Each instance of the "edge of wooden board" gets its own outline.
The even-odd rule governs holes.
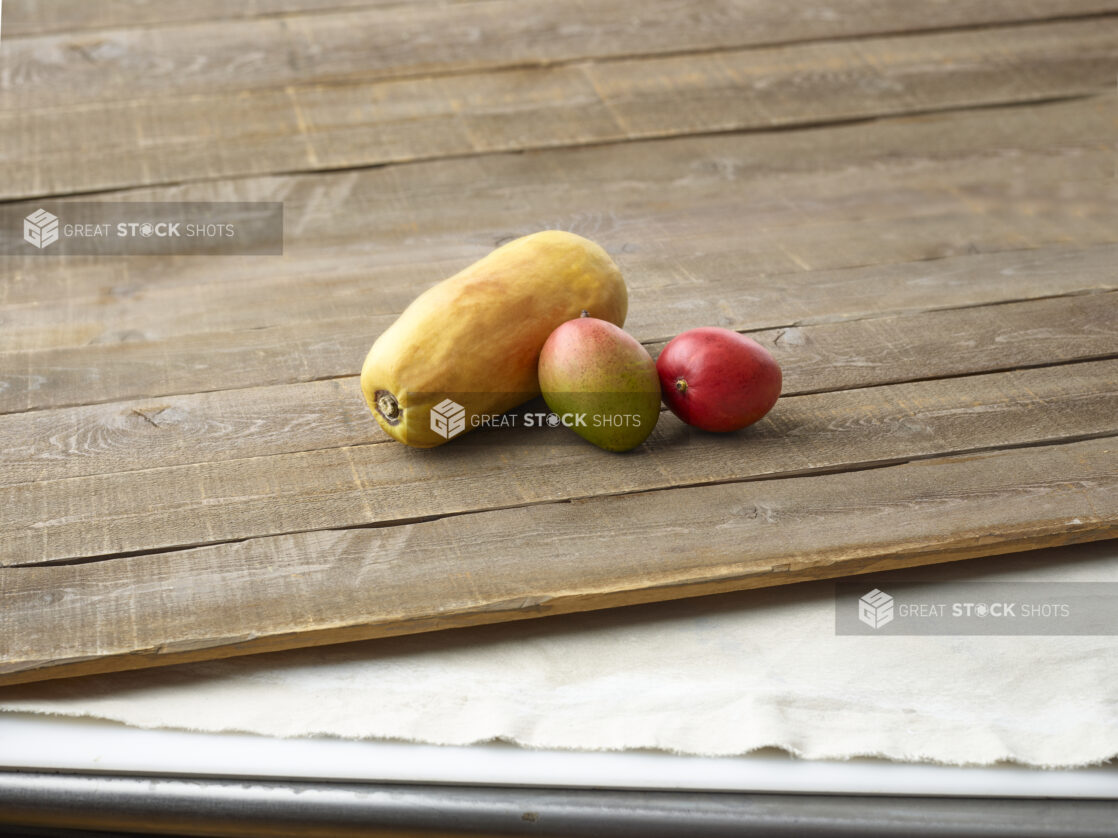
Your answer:
[[[304,533],[84,565],[9,569],[0,574],[0,594],[9,606],[0,619],[7,648],[0,663],[0,685],[173,664],[591,610],[915,566],[1118,537],[1118,438],[921,461],[855,472],[664,490],[459,516],[397,527]],[[516,567],[519,547],[544,534],[568,553]],[[621,529],[609,535],[609,568],[584,530],[586,520],[607,520],[623,518]],[[685,535],[676,524],[658,527],[658,502],[708,516]],[[105,615],[123,603],[132,628],[112,642]],[[63,625],[75,632],[69,649],[62,652],[43,627]],[[712,534],[718,506],[730,512],[713,547],[688,547]],[[159,594],[154,600],[112,583],[141,571],[140,587]],[[208,607],[225,615],[221,632],[198,631]],[[280,614],[270,625],[252,624],[252,612],[262,604]],[[819,531],[839,538],[811,543]]]

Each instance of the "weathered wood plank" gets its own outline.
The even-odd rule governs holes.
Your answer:
[[[671,265],[673,271],[681,270],[694,281],[632,293],[626,329],[643,342],[661,341],[689,328],[708,324],[749,331],[852,319],[1115,289],[1118,282],[1112,269],[1118,247],[1108,246],[1084,250],[1051,249],[984,254],[900,265],[784,274],[745,284],[736,275],[737,258],[733,253],[699,257]],[[0,413],[223,390],[355,375],[375,338],[396,318],[391,313],[254,327],[232,332],[193,333],[149,341],[124,331],[116,342],[45,351],[0,353]],[[1110,306],[1113,296],[1099,299],[1099,306]],[[1093,356],[1100,342],[1085,343]]]
[[[209,461],[215,461],[362,444],[390,439],[372,419],[361,395],[357,377],[287,385],[251,388],[27,413],[0,417],[0,484],[9,484]]]
[[[293,85],[338,83],[630,56],[745,47],[970,26],[984,26],[1118,12],[1114,0],[990,0],[984,4],[938,3],[917,6],[897,0],[833,0],[829,14],[815,14],[775,0],[600,0],[590,4],[545,0],[484,0],[477,2],[359,3],[373,8],[343,8],[355,0],[341,0],[334,12],[261,17],[281,4],[252,5],[221,3],[162,4],[121,23],[150,23],[107,31],[17,38],[6,42],[0,89],[6,107],[25,108],[174,95],[284,88]],[[77,0],[87,16],[109,23],[90,0]],[[67,11],[54,0],[39,13],[58,19]],[[11,35],[9,18],[20,15],[19,5],[5,12],[5,35]],[[216,4],[225,20],[206,20]]]
[[[338,316],[331,306],[373,286],[405,304],[420,286],[433,283],[516,235],[556,226],[591,237],[613,252],[632,282],[644,287],[693,281],[677,262],[703,254],[732,253],[743,281],[769,274],[889,263],[1057,243],[1072,247],[1113,240],[1118,225],[1110,144],[1118,126],[1114,95],[1077,102],[982,112],[968,111],[802,131],[680,139],[441,161],[344,173],[244,179],[137,190],[128,200],[179,201],[284,201],[287,223],[284,258],[4,257],[0,281],[0,311],[6,334],[27,335],[19,349],[58,345],[29,331],[42,321],[53,327],[74,320],[72,339],[80,343],[112,339],[114,311],[130,330],[164,329],[168,311],[184,311],[184,320],[231,308],[261,313],[280,310],[287,298],[316,317]],[[163,301],[153,290],[175,286],[179,295]],[[96,331],[97,319],[79,319],[104,310],[108,326]],[[259,295],[250,305],[237,293],[242,286]],[[250,325],[275,325],[264,317]],[[36,210],[36,201],[15,208]]]
[[[127,27],[152,27],[201,21],[240,20],[272,15],[338,11],[343,9],[396,5],[402,0],[241,0],[233,4],[225,0],[192,0],[188,3],[152,2],[148,0],[54,0],[44,3],[39,0],[6,0],[3,4],[3,34],[4,38]],[[1090,10],[1091,6],[1085,4],[1084,11]]]
[[[1118,69],[1118,17],[1018,27],[640,59],[427,78],[317,86],[300,83],[254,91],[250,110],[239,74],[237,91],[131,99],[115,102],[77,100],[54,107],[33,98],[20,106],[19,96],[33,96],[34,83],[9,91],[13,107],[0,113],[0,197],[7,199],[239,175],[330,169],[490,152],[813,123],[969,106],[1032,101],[1110,90]],[[48,89],[76,94],[91,77],[83,71],[79,85],[63,84],[54,72]]]
[[[0,489],[0,566],[17,566],[127,552],[156,550],[306,530],[393,524],[430,517],[669,487],[856,467],[997,447],[1054,442],[1118,433],[1118,360],[792,397],[781,401],[769,416],[740,435],[697,434],[665,412],[648,442],[630,457],[596,450],[562,427],[549,433],[525,428],[475,433],[442,448],[419,451],[400,445],[374,444],[24,484]]]
[[[0,570],[0,683],[14,683],[549,615],[897,568],[1118,536],[1118,449],[1113,439],[933,460],[850,473],[676,489],[504,510],[394,527],[305,533],[89,564]]]
[[[876,262],[907,262],[932,240],[969,235],[971,255],[946,258],[941,266],[910,266],[907,271],[980,272],[991,266],[1014,271],[1013,263],[1038,266],[1048,263],[1055,282],[1050,293],[1099,287],[1098,282],[1077,283],[1075,274],[1061,281],[1054,274],[1063,264],[1103,278],[1092,268],[1098,257],[1069,250],[1063,233],[1079,223],[1077,240],[1085,247],[1118,235],[1091,221],[1082,211],[1107,213],[1106,193],[1096,198],[1042,197],[1035,203],[1009,186],[964,185],[974,199],[962,196],[946,174],[939,190],[930,184],[921,196],[911,194],[923,185],[880,182],[858,195],[853,185],[818,189],[807,231],[792,224],[808,198],[808,183],[789,185],[781,199],[770,202],[770,186],[758,185],[748,206],[716,199],[693,207],[636,218],[617,234],[598,237],[613,253],[628,281],[635,325],[655,300],[665,316],[662,325],[641,336],[650,339],[675,332],[671,322],[691,306],[695,316],[709,316],[703,296],[744,293],[769,306],[770,289],[804,281],[809,266],[824,277],[804,315],[816,308],[820,317],[834,316],[824,297],[832,296],[833,271],[826,270],[828,262],[853,263],[873,245],[869,230],[893,235],[876,249]],[[99,294],[71,294],[39,302],[0,304],[0,354],[170,340],[182,336],[290,326],[301,331],[315,328],[305,321],[345,320],[360,312],[366,319],[399,314],[420,292],[467,266],[468,260],[365,267],[355,254],[342,252],[334,263],[309,254],[269,263],[283,265],[278,271],[244,274],[232,263],[216,271],[203,265],[187,273],[203,280],[193,285],[167,279],[146,286],[147,266]],[[1039,206],[1052,209],[1047,237],[1061,242],[1058,248],[1045,247],[1044,232],[1027,242],[1038,254],[1020,251],[1012,234],[1031,232],[1027,215]],[[891,210],[890,201],[912,198],[918,207],[907,216]],[[984,250],[1017,252],[1015,256],[974,258]],[[1016,290],[1015,272],[1001,277],[1007,294]],[[950,219],[926,218],[923,212],[946,213],[957,210]],[[743,224],[759,232],[743,239],[739,236]],[[717,316],[720,322],[733,320],[726,307]],[[292,265],[304,265],[307,271],[291,277]],[[657,241],[654,236],[670,231],[671,241]],[[789,300],[771,302],[787,312]],[[843,212],[855,209],[856,217],[843,219]],[[778,325],[772,319],[752,326]],[[113,261],[126,267],[127,256]],[[802,264],[785,267],[793,257]],[[833,243],[829,261],[825,243]]]
[[[7,257],[0,278],[0,347],[26,349],[160,337],[180,332],[276,325],[293,317],[336,318],[360,308],[371,313],[400,310],[420,289],[452,273],[515,235],[549,227],[569,229],[600,241],[620,263],[634,290],[699,281],[708,267],[695,261],[725,255],[725,268],[746,283],[772,274],[938,258],[954,254],[1059,244],[1072,247],[1115,240],[1118,218],[1110,141],[1118,127],[1112,95],[1089,101],[983,114],[971,112],[782,134],[698,138],[432,163],[380,170],[158,188],[132,194],[135,200],[283,200],[288,221],[284,258]]]
[[[390,441],[368,414],[355,376],[334,380],[233,390],[0,416],[0,486],[201,462],[211,462]],[[1118,354],[1118,292],[990,306],[753,332],[751,336],[769,346],[783,368],[785,396],[932,378],[1069,362]],[[664,343],[648,346],[655,358]]]

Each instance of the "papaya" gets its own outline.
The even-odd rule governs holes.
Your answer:
[[[619,268],[600,246],[578,235],[553,229],[515,239],[419,295],[374,342],[365,359],[360,376],[363,395],[378,424],[392,437],[412,447],[433,448],[541,394],[537,372],[541,349],[554,329],[584,312],[622,327],[627,313],[628,292]]]

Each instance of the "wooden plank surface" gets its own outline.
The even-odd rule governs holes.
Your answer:
[[[297,531],[392,524],[440,516],[698,484],[875,465],[1006,446],[1038,444],[1118,434],[1118,359],[786,398],[767,418],[740,435],[692,434],[673,414],[663,413],[652,436],[638,452],[622,457],[589,446],[563,428],[540,440],[540,432],[522,428],[484,434],[433,451],[417,452],[397,444],[362,445],[28,483],[0,489],[0,566],[30,565],[122,553],[159,550]]]
[[[1112,439],[931,460],[849,473],[647,492],[452,517],[397,527],[314,532],[92,564],[11,570],[0,573],[0,683],[13,683],[517,619],[917,565],[1118,536],[1118,449]]]
[[[1112,290],[1118,286],[1112,267],[1117,248],[1108,246],[1086,250],[1018,251],[895,266],[793,274],[768,279],[763,285],[743,285],[732,277],[733,256],[722,257],[720,272],[707,267],[706,274],[726,280],[656,289],[646,305],[634,300],[626,328],[639,339],[652,344],[693,326],[714,325],[741,330],[759,330],[901,312],[912,312]],[[253,327],[227,333],[211,332],[171,336],[164,340],[128,339],[73,348],[0,354],[0,414],[65,406],[324,379],[356,374],[375,337],[394,320],[394,314],[381,314]],[[1099,352],[1097,340],[1089,354]]]
[[[281,171],[311,171],[479,153],[824,122],[969,106],[1035,101],[1111,90],[1118,67],[1118,18],[1103,18],[970,31],[625,60],[357,84],[312,86],[301,83],[253,91],[247,112],[243,77],[238,75],[236,92],[208,92],[182,97],[159,96],[98,103],[51,78],[41,95],[30,82],[7,91],[12,106],[0,112],[0,198],[12,198]],[[124,145],[118,141],[123,125],[138,142]],[[73,102],[52,103],[59,90],[76,97]],[[17,65],[10,76],[23,77]]]
[[[1117,536],[1118,311],[1115,156],[1118,5],[1098,0],[913,4],[890,0],[840,0],[825,7],[750,0],[376,2],[275,0],[166,9],[117,0],[73,7],[70,20],[18,3],[0,52],[0,193],[19,217],[54,195],[125,189],[99,197],[145,200],[282,200],[287,224],[283,258],[3,257],[0,264],[0,678],[14,682],[625,604]],[[766,420],[739,435],[700,435],[665,411],[650,442],[626,456],[607,455],[568,436],[543,441],[522,430],[464,439],[434,451],[414,452],[386,439],[366,411],[353,377],[369,344],[418,292],[517,235],[558,226],[600,241],[620,263],[632,290],[628,329],[653,351],[690,326],[725,325],[769,344],[785,370],[785,396]]]
[[[0,484],[7,485],[204,462],[211,462],[390,441],[372,419],[360,395],[357,375],[334,379],[108,403],[0,416]],[[1118,356],[1118,293],[1112,292],[831,323],[752,331],[751,336],[769,348],[781,365],[786,396]],[[655,357],[663,347],[663,341],[647,346]],[[362,345],[352,346],[355,358]]]
[[[128,257],[101,259],[86,271],[40,257],[2,283],[0,347],[33,351],[0,354],[0,412],[73,404],[75,393],[86,403],[353,374],[372,339],[417,292],[467,264],[531,218],[542,228],[551,222],[590,236],[612,249],[633,290],[629,328],[642,340],[664,339],[685,328],[712,323],[745,330],[784,326],[807,320],[1000,301],[1009,290],[1017,299],[1113,287],[1110,252],[1069,248],[1116,238],[1118,205],[1106,175],[1114,164],[1112,151],[1100,146],[1116,127],[1113,103],[1106,98],[1057,107],[1048,118],[1000,118],[999,129],[983,132],[976,114],[818,131],[780,147],[769,137],[715,137],[548,153],[532,165],[448,161],[407,168],[406,173],[365,172],[342,176],[297,176],[264,193],[273,200],[311,188],[310,177],[334,181],[292,204],[292,217],[309,219],[282,260],[184,259],[174,264]],[[471,201],[476,227],[445,209],[455,183],[472,178],[516,179],[515,199],[486,193]],[[933,263],[827,272],[829,266],[885,264],[978,251]],[[982,254],[1057,241],[1062,247],[1046,253]],[[406,224],[422,231],[407,248],[388,244]],[[402,267],[395,260],[424,256],[437,261]],[[362,195],[383,196],[371,218]],[[363,243],[360,232],[371,227],[380,241]],[[634,180],[642,169],[656,172],[658,179]],[[216,197],[195,187],[190,199]],[[566,181],[554,178],[564,158]]]
[[[64,21],[68,6],[84,7],[94,26],[124,24],[119,29],[8,40],[3,64],[8,70],[0,84],[6,107],[34,107],[283,88],[294,85],[331,84],[577,62],[880,35],[1105,16],[1118,11],[1115,0],[988,0],[984,4],[935,2],[917,6],[900,0],[831,0],[829,14],[770,0],[601,0],[573,3],[550,0],[475,0],[471,2],[339,0],[331,10],[282,1],[259,6],[206,0],[200,3],[160,4],[128,13],[104,8],[103,0],[50,0],[37,14]],[[4,36],[21,34],[19,1],[5,12]],[[75,27],[83,27],[82,12],[74,9]],[[182,12],[158,8],[171,5],[186,7]],[[144,16],[157,19],[144,26]]]
[[[53,33],[71,33],[110,28],[162,26],[187,22],[248,19],[274,15],[337,11],[345,9],[397,5],[402,0],[242,0],[233,4],[227,0],[192,0],[188,3],[152,2],[148,0],[50,0],[46,3],[36,0],[6,0],[3,4],[3,34],[6,38]],[[1084,3],[1084,11],[1092,8]]]
[[[322,310],[362,288],[376,287],[400,309],[425,284],[432,284],[513,237],[549,227],[568,229],[602,242],[626,271],[628,281],[651,287],[696,281],[710,269],[700,261],[726,254],[742,281],[773,274],[926,260],[967,253],[1020,249],[1050,244],[1074,247],[1116,240],[1112,139],[1118,130],[1118,99],[1108,94],[1079,101],[1038,107],[958,112],[800,131],[701,137],[479,157],[338,173],[252,178],[138,190],[127,194],[134,201],[284,201],[286,222],[284,258],[26,257],[7,257],[0,290],[5,325],[19,334],[23,323],[35,324],[39,312],[70,312],[53,318],[52,325],[124,311],[136,315],[127,327],[145,333],[151,321],[182,309],[186,324],[246,305],[236,289],[249,286],[258,295],[250,309],[282,316],[288,298],[318,317],[337,316]],[[112,339],[112,329],[76,335],[78,343]],[[155,288],[181,287],[177,299],[150,297]],[[25,345],[6,343],[6,348],[46,347],[31,335]]]

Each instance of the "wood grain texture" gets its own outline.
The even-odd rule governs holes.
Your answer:
[[[384,442],[390,442],[366,410],[356,375],[332,380],[241,389],[48,410],[0,416],[0,485],[4,485]],[[1118,356],[1118,292],[773,329],[750,333],[772,351],[783,369],[784,396]],[[663,347],[663,341],[647,345],[654,358]]]
[[[990,448],[1063,441],[1118,433],[1118,359],[1078,364],[786,398],[762,421],[739,434],[713,435],[695,432],[666,412],[648,441],[626,457],[599,450],[562,428],[549,432],[521,428],[472,434],[438,449],[416,450],[400,445],[372,444],[32,483],[0,488],[0,565],[9,567],[129,552],[158,550],[306,530],[397,524],[430,517],[688,485],[852,468]]]
[[[1055,244],[1072,247],[1115,241],[1118,217],[1114,192],[1112,139],[1118,129],[1118,99],[1109,94],[1071,103],[950,113],[799,131],[680,139],[458,159],[340,173],[256,178],[136,190],[129,201],[284,201],[286,222],[284,258],[4,257],[0,281],[0,338],[7,348],[36,348],[114,339],[114,317],[132,332],[165,329],[171,311],[236,328],[239,320],[215,321],[230,307],[245,325],[245,310],[283,316],[286,299],[315,317],[337,316],[352,294],[378,288],[402,307],[422,285],[434,283],[515,236],[557,226],[597,240],[617,258],[631,282],[646,287],[696,281],[695,258],[731,253],[742,281],[771,274],[871,265]],[[154,290],[179,287],[178,297],[160,298]],[[241,287],[257,294],[249,306]],[[261,316],[247,325],[275,324]],[[31,213],[39,203],[22,204]]]
[[[592,3],[553,2],[549,0],[477,0],[470,2],[377,3],[342,0],[331,10],[309,8],[314,14],[289,13],[276,18],[261,13],[283,11],[282,4],[207,3],[160,3],[119,22],[145,25],[95,32],[18,38],[7,43],[0,93],[9,107],[38,107],[219,92],[235,93],[310,84],[337,84],[435,74],[453,74],[513,66],[543,66],[566,62],[718,49],[1062,18],[1118,12],[1115,0],[990,0],[984,4],[935,2],[917,6],[898,0],[832,0],[828,15],[773,0],[596,0]],[[85,7],[85,15],[109,23],[95,0],[50,1],[38,15],[64,21],[68,6]],[[11,35],[9,17],[15,16],[18,34],[19,3],[5,14],[5,35]],[[225,20],[205,20],[216,7]],[[75,9],[74,20],[80,23],[84,13]]]
[[[119,471],[135,471],[153,467],[233,459],[390,441],[373,419],[362,397],[357,377],[289,385],[249,388],[19,414],[0,418],[0,484],[6,485]]]
[[[34,82],[8,90],[11,107],[0,114],[0,197],[7,199],[240,175],[330,169],[482,153],[824,122],[970,106],[1035,101],[1111,90],[1118,67],[1118,17],[994,29],[594,63],[340,85],[312,85],[302,82],[245,92],[241,73],[236,91],[221,93],[206,84],[205,92],[173,97],[162,95],[108,102],[89,101],[78,92],[93,75],[83,71],[76,86],[51,75],[48,91],[70,91],[76,101],[57,103],[36,96]],[[481,9],[484,4],[470,2],[461,8]]]
[[[743,284],[768,283],[767,275],[913,260],[1058,243],[1068,248],[1114,239],[1118,216],[1112,185],[1113,155],[1106,145],[1117,128],[1113,99],[978,115],[971,113],[777,135],[702,138],[424,164],[399,169],[236,182],[236,190],[216,184],[146,191],[137,200],[283,200],[289,222],[283,259],[244,257],[153,259],[145,257],[5,259],[0,285],[0,351],[152,340],[180,333],[272,326],[295,319],[334,319],[360,310],[370,314],[398,312],[417,293],[515,235],[554,225],[590,236],[614,253],[639,301],[648,288],[738,277]],[[494,184],[493,188],[462,187],[461,182]]]
[[[0,570],[0,683],[14,683],[548,615],[896,568],[1118,536],[1118,452],[1112,439],[932,460],[852,473],[672,489],[467,515],[395,527],[305,533],[92,564]]]
[[[732,253],[686,260],[681,268],[692,280],[648,291],[632,288],[627,330],[649,345],[690,328],[709,325],[752,331],[827,322],[1115,289],[1118,284],[1112,269],[1117,247],[1107,246],[1079,251],[1060,249],[985,254],[901,265],[781,275],[746,284],[734,275],[738,261]],[[155,341],[124,333],[118,341],[58,350],[0,353],[0,414],[67,406],[296,382],[355,375],[375,338],[395,319],[395,314],[370,315],[247,328],[232,332],[192,333]],[[1108,354],[1106,329],[1082,346],[1091,355]],[[1113,296],[1096,301],[1108,311]],[[1069,347],[1073,357],[1081,350]]]
[[[232,3],[227,0],[192,0],[188,3],[172,3],[147,0],[50,0],[46,3],[36,0],[6,0],[3,4],[3,34],[5,38],[58,33],[74,33],[100,29],[162,26],[200,21],[241,20],[273,15],[331,12],[347,9],[397,5],[402,0],[242,0]]]
[[[1114,76],[1118,75],[1118,4],[1096,0],[913,4],[894,0],[836,0],[825,9],[766,0],[602,0],[594,3],[494,0],[406,4],[388,0],[265,0],[239,5],[202,0],[158,23],[159,7],[131,0],[82,5],[60,0],[72,30],[51,32],[50,9],[22,6],[24,31],[0,47],[0,196],[31,212],[45,195],[116,189],[128,200],[283,200],[288,244],[283,259],[3,258],[0,272],[0,418],[0,679],[12,682],[574,611],[1118,536],[1118,315]],[[418,292],[514,236],[554,226],[588,235],[616,255],[633,292],[628,328],[654,351],[683,328],[716,324],[750,332],[772,347],[786,369],[787,395],[764,421],[738,435],[700,435],[665,412],[648,443],[625,457],[604,453],[561,430],[478,433],[423,453],[387,441],[368,415],[353,377],[368,345]]]

